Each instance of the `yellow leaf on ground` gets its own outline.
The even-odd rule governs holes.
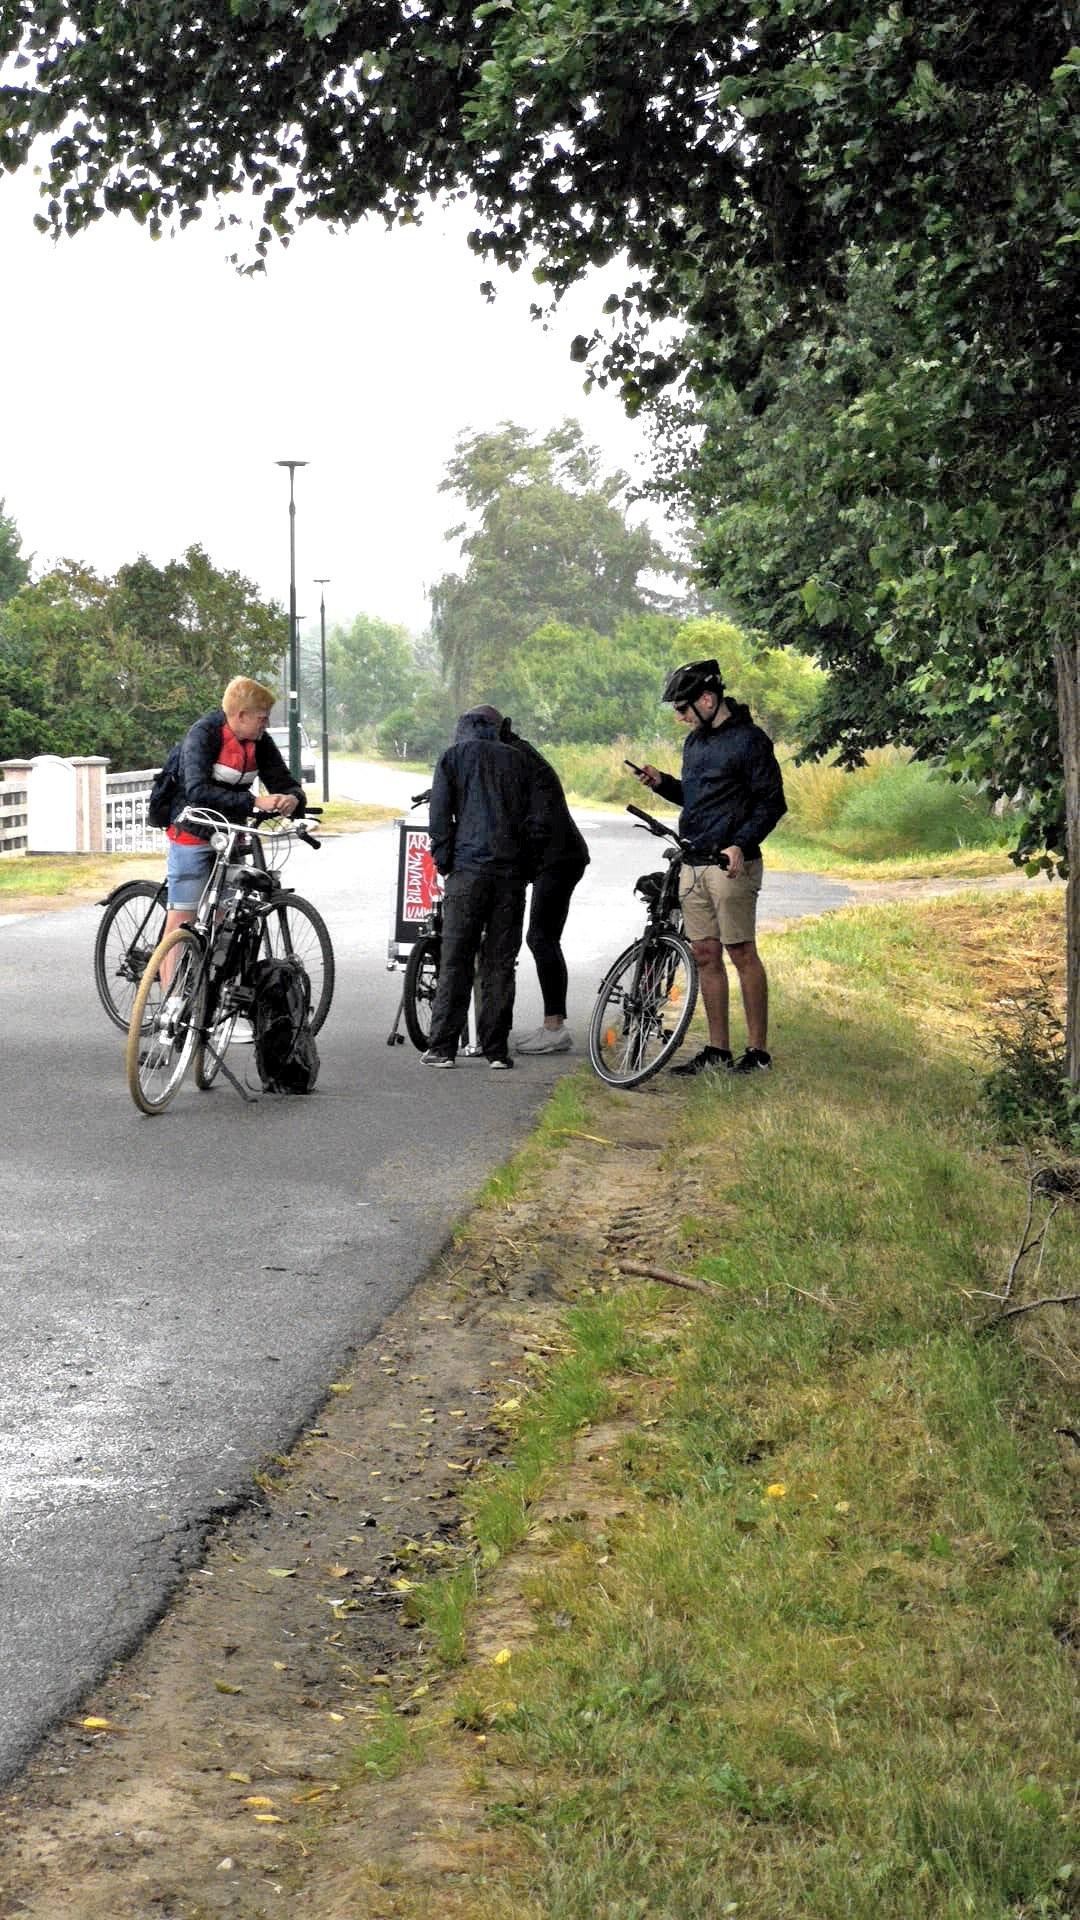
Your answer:
[[[272,1808],[275,1803],[272,1797],[265,1795],[256,1795],[246,1797],[244,1804],[253,1808]]]

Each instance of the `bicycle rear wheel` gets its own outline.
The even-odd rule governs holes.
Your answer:
[[[94,948],[94,979],[104,1010],[114,1024],[126,1031],[139,984],[150,958],[163,935],[166,912],[166,888],[149,880],[133,880],[117,888],[109,897],[96,933]]]
[[[438,984],[441,937],[436,934],[426,934],[419,937],[412,947],[405,968],[403,988],[403,1012],[407,1031],[415,1047],[422,1052],[426,1050],[430,1035],[433,1007]]]
[[[638,1086],[657,1073],[676,1052],[694,1014],[698,985],[697,967],[687,942],[668,930],[648,933],[621,954],[604,978],[588,1026],[588,1053],[594,1072],[609,1085],[627,1088]]]
[[[146,1114],[162,1112],[180,1088],[200,1036],[206,1002],[206,980],[202,939],[189,927],[182,926],[165,937],[154,951],[136,994],[128,1035],[126,1065],[128,1086],[135,1104]]]
[[[310,1024],[313,1033],[317,1033],[326,1019],[333,996],[335,981],[335,960],[330,936],[322,917],[312,905],[300,896],[289,894],[268,908],[264,916],[264,936],[262,957],[295,957],[300,961],[309,977],[311,992]]]

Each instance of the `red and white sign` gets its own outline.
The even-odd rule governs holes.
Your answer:
[[[430,842],[427,831],[406,826],[403,835],[403,849],[404,871],[401,908],[403,921],[407,924],[414,924],[425,919],[431,911],[434,900],[441,891],[442,883],[431,855]]]

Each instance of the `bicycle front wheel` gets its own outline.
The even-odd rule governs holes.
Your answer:
[[[268,908],[264,916],[264,937],[262,957],[295,957],[300,961],[308,975],[311,993],[310,1025],[313,1033],[317,1033],[326,1019],[333,996],[335,981],[335,960],[330,936],[321,915],[309,902],[299,896],[289,894]]]
[[[669,930],[646,934],[621,954],[604,979],[588,1025],[589,1060],[596,1074],[609,1085],[627,1088],[638,1086],[658,1072],[677,1051],[694,1014],[698,985],[697,967],[687,942]]]
[[[403,1010],[406,1028],[415,1047],[422,1052],[428,1048],[434,1002],[438,984],[441,937],[435,933],[420,936],[412,946],[405,968],[403,988]]]
[[[135,1103],[146,1115],[163,1111],[179,1090],[201,1035],[206,999],[206,979],[202,939],[189,927],[182,926],[165,937],[154,951],[136,994],[129,1030],[126,1057],[128,1087]]]
[[[166,915],[166,888],[147,880],[133,880],[116,889],[108,900],[96,933],[94,948],[94,974],[96,987],[106,1014],[114,1024],[126,1031],[140,982],[150,958],[163,935]]]

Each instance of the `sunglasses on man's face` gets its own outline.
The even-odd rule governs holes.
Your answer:
[[[674,710],[677,715],[682,716],[692,709],[692,703],[688,702],[674,703]]]

